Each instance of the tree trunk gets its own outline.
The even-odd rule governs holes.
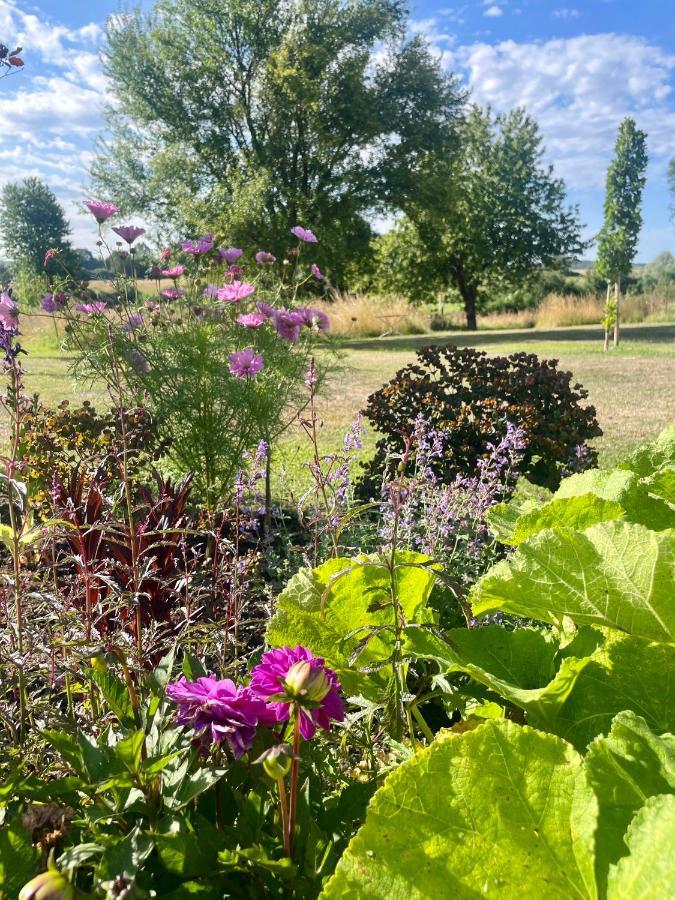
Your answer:
[[[609,343],[609,325],[607,321],[610,298],[610,283],[608,280],[607,285],[606,299],[605,316],[604,341],[603,349],[605,353],[608,351]]]
[[[613,339],[614,347],[618,347],[620,340],[620,311],[621,289],[621,275],[618,275],[615,282],[615,302],[616,306],[614,328],[614,334]]]
[[[463,300],[468,330],[473,331],[477,330],[477,312],[476,308],[477,304],[478,286],[476,283],[470,283],[465,276],[464,270],[461,263],[457,263],[450,270],[454,278],[456,286]]]

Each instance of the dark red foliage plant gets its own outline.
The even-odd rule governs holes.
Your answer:
[[[400,455],[406,436],[413,432],[416,420],[420,416],[435,430],[445,435],[444,454],[433,462],[436,475],[447,483],[457,476],[474,474],[478,461],[490,453],[489,445],[505,436],[507,423],[524,428],[527,444],[520,471],[533,483],[555,490],[566,471],[590,467],[596,463],[596,453],[586,442],[602,434],[593,406],[581,405],[589,393],[567,372],[559,371],[557,360],[542,360],[535,355],[521,352],[507,356],[491,356],[482,350],[445,345],[424,347],[417,352],[417,361],[399,370],[389,383],[369,397],[365,415],[382,437],[377,442],[375,455],[365,467],[363,489],[371,493],[377,490],[393,457]]]

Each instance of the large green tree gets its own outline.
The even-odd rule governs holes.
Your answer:
[[[614,332],[614,345],[618,346],[620,338],[620,304],[622,279],[630,274],[635,256],[642,223],[641,204],[646,179],[645,174],[648,161],[645,133],[638,129],[633,118],[626,118],[620,125],[616,141],[614,158],[610,164],[607,173],[604,209],[604,222],[599,236],[597,272],[614,286],[614,302],[612,312]]]
[[[416,190],[418,172],[433,158],[448,158],[456,148],[456,126],[465,99],[454,78],[445,74],[420,37],[405,39],[406,14],[401,0],[159,0],[149,15],[138,11],[115,21],[108,29],[105,62],[116,103],[109,115],[110,133],[92,170],[98,191],[133,211],[183,230],[205,227],[216,229],[233,241],[251,242],[280,254],[288,245],[288,229],[298,223],[311,226],[323,238],[319,251],[339,280],[341,262],[355,257],[369,242],[368,216],[378,210],[395,209]]]
[[[61,250],[66,264],[72,262],[72,252],[67,238],[70,228],[63,209],[48,186],[37,177],[29,177],[21,181],[4,185],[0,199],[0,234],[6,255],[12,263],[15,270],[21,269],[36,273],[44,272],[44,259],[47,249],[54,248]],[[52,262],[47,265],[48,275],[56,264]]]
[[[565,186],[542,161],[543,151],[537,125],[521,108],[501,116],[473,106],[460,130],[460,152],[421,176],[419,194],[406,204],[407,217],[399,223],[393,236],[385,242],[385,270],[391,272],[399,290],[405,280],[409,291],[422,297],[430,291],[456,290],[463,301],[468,329],[477,328],[477,315],[489,294],[523,286],[544,267],[553,268],[582,251],[577,209],[565,204]],[[394,270],[394,258],[401,262]]]

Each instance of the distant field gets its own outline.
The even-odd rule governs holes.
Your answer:
[[[344,344],[339,370],[329,378],[319,405],[322,422],[322,443],[327,452],[340,445],[343,434],[370,394],[391,378],[398,369],[412,360],[417,348],[433,343],[452,343],[483,348],[493,354],[503,354],[523,350],[549,358],[557,358],[589,391],[589,402],[595,405],[604,436],[596,440],[602,463],[611,463],[641,442],[652,438],[669,423],[675,421],[675,325],[638,325],[625,327],[621,349],[604,354],[598,326],[543,330],[482,332],[471,334],[464,332],[353,341]],[[45,405],[54,405],[67,397],[74,403],[86,398],[105,405],[107,401],[103,393],[95,387],[74,384],[68,374],[68,362],[58,350],[52,324],[34,316],[25,325],[25,344],[30,353],[25,361],[27,388],[39,392]],[[285,469],[292,484],[297,486],[303,463],[308,459],[308,448],[298,426],[290,429],[282,441],[277,468]],[[368,434],[366,448],[374,443],[374,435]]]

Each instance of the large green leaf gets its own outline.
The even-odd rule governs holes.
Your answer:
[[[609,900],[664,900],[675,896],[675,856],[672,851],[675,844],[675,795],[667,794],[650,798],[636,815],[629,828],[625,839],[629,852],[610,871],[607,896]]]
[[[609,732],[613,718],[622,710],[631,710],[644,719],[650,729],[657,734],[675,731],[675,650],[667,645],[646,641],[614,631],[606,631],[605,641],[593,653],[590,660],[580,673],[571,692],[562,705],[550,710],[546,719],[540,719],[534,714],[528,716],[529,723],[560,735],[582,751],[594,737]]]
[[[621,522],[603,522],[583,532],[576,532],[570,529],[548,529],[533,536],[521,545],[511,559],[498,563],[475,586],[471,595],[474,614],[479,615],[499,610],[552,623],[562,623],[563,617],[569,617],[578,624],[598,624],[613,627],[634,635],[661,642],[675,643],[675,604],[673,600],[675,565],[675,531],[653,532],[643,526]]]
[[[580,757],[569,745],[557,738],[503,720],[489,722],[463,735],[445,734],[390,775],[369,806],[365,824],[351,842],[322,896],[326,898],[385,898],[389,900],[427,900],[432,897],[476,898],[486,896],[516,898],[545,896],[550,899],[595,898],[593,838],[597,815],[597,802],[587,782]]]
[[[609,471],[593,470],[571,476],[563,480],[555,495],[556,500],[592,494],[601,499],[617,503],[623,508],[627,521],[644,525],[655,531],[675,527],[675,512],[661,498],[650,496],[650,489],[638,473],[623,468]]]
[[[388,672],[379,670],[390,657],[393,649],[393,635],[385,630],[370,631],[393,623],[392,610],[386,606],[390,598],[390,578],[388,569],[378,562],[377,557],[361,557],[356,560],[343,558],[331,561],[313,570],[303,570],[293,577],[278,598],[276,613],[268,625],[267,640],[273,646],[302,644],[324,659],[338,674],[346,693],[354,695],[379,696],[388,684]],[[421,566],[430,563],[428,557],[411,552],[398,552],[395,580],[399,600],[407,622],[432,621],[427,605],[435,580],[434,573]],[[362,648],[356,659],[352,660],[361,644]],[[371,670],[367,676],[359,669]]]
[[[405,653],[415,658],[433,659],[440,667],[442,672],[466,672],[476,681],[499,694],[502,698],[536,716],[539,722],[545,722],[568,698],[580,673],[589,661],[591,653],[603,638],[589,629],[577,635],[563,653],[559,641],[549,630],[526,628],[510,631],[498,626],[487,626],[475,629],[452,629],[442,637],[424,628],[407,628]]]
[[[675,738],[668,734],[658,737],[648,727],[644,719],[627,710],[614,717],[609,735],[594,740],[585,758],[585,764],[591,784],[599,801],[599,815],[596,847],[598,883],[605,887],[609,865],[614,864],[628,852],[624,837],[631,820],[649,797],[673,792],[675,788]]]
[[[634,472],[643,478],[647,478],[663,467],[675,465],[675,424],[665,429],[654,442],[641,446],[619,464],[619,469],[627,469]]]
[[[17,897],[23,885],[36,874],[40,855],[38,851],[32,844],[30,835],[17,817],[10,821],[2,821],[0,828],[0,898],[9,898]]]
[[[624,516],[624,509],[618,502],[604,499],[591,493],[567,498],[555,497],[549,502],[533,506],[531,502],[519,508],[513,504],[499,504],[488,511],[488,521],[492,531],[501,543],[516,546],[521,544],[533,535],[545,529],[555,527],[566,527],[577,531],[581,531],[600,522],[619,519]]]

